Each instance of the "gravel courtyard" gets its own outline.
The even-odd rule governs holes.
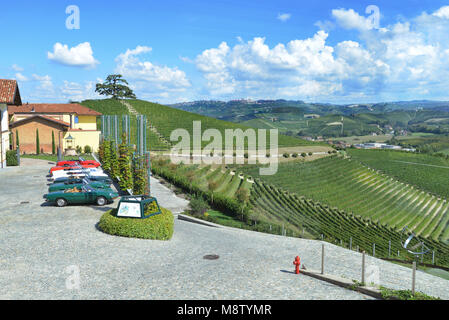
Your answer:
[[[168,242],[131,239],[107,235],[97,230],[96,225],[103,213],[117,204],[105,207],[87,206],[71,206],[64,208],[45,206],[42,196],[47,192],[47,173],[51,165],[45,161],[25,159],[21,168],[8,168],[0,172],[0,299],[338,299],[372,299],[361,294],[334,286],[306,276],[293,274],[293,259],[298,254],[308,269],[319,269],[320,263],[321,242],[283,237],[229,228],[214,228],[193,224],[176,219],[174,237]],[[360,254],[326,243],[326,272],[360,281]],[[411,281],[410,269],[369,257],[366,264],[378,267],[380,284],[394,288],[409,288]],[[449,282],[418,271],[416,289],[449,300]],[[184,200],[176,197],[166,188],[154,180],[152,184],[153,194],[158,198],[161,205],[179,213],[188,203]],[[80,271],[80,289],[67,288],[66,281],[76,269]],[[206,254],[218,254],[220,259],[212,261],[202,259]]]

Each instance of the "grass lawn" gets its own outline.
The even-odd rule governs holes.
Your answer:
[[[426,267],[418,265],[417,267],[418,269],[419,270],[432,275],[445,279],[445,280],[449,280],[449,272],[441,269],[435,268]],[[410,269],[412,269],[412,265],[410,264],[393,261],[391,261],[392,263],[406,267]]]
[[[214,210],[210,210],[206,212],[213,220],[213,222],[221,225],[238,228],[241,228],[244,223],[229,216],[219,211]]]
[[[57,155],[43,154],[39,154],[41,155],[21,155],[21,158],[36,159],[49,161],[53,162],[57,162],[59,160],[58,159]],[[88,154],[89,155],[80,155],[80,157],[82,157],[87,160],[95,160],[92,155]],[[78,157],[63,157],[62,159],[65,161],[75,160],[79,160]]]

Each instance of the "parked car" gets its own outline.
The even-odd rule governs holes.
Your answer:
[[[53,183],[63,183],[69,181],[73,179],[81,179],[86,178],[90,180],[91,181],[99,181],[107,184],[110,185],[113,183],[111,179],[108,177],[100,176],[96,176],[90,175],[87,173],[81,173],[83,174],[71,175],[73,176],[63,177],[57,178],[53,180]]]
[[[68,164],[61,166],[57,166],[50,168],[49,173],[52,174],[53,172],[65,170],[73,170],[87,168],[96,168],[100,167],[92,164],[77,164],[69,165]]]
[[[71,169],[58,171],[54,171],[52,174],[52,180],[63,177],[76,176],[82,174],[87,174],[91,176],[99,176],[108,177],[101,169],[97,168],[85,168],[81,169]]]
[[[98,162],[93,160],[69,160],[67,161],[61,161],[57,162],[56,166],[59,167],[70,166],[83,165],[87,165],[96,167],[100,167],[102,165]]]
[[[56,204],[59,207],[63,207],[69,204],[96,204],[99,206],[103,206],[109,203],[112,203],[114,199],[119,197],[118,193],[113,191],[112,189],[95,189],[87,185],[80,188],[76,187],[72,189],[54,192],[44,195],[44,198],[47,202]]]
[[[75,179],[68,179],[67,181],[60,183],[54,183],[49,187],[48,191],[49,193],[58,191],[62,191],[68,189],[72,189],[75,187],[80,188],[85,185],[88,185],[95,189],[111,189],[111,184],[106,183],[101,181],[92,181],[87,178],[77,178]]]

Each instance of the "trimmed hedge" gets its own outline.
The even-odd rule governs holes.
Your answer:
[[[116,217],[117,209],[106,212],[100,219],[98,226],[102,231],[108,234],[125,237],[156,240],[171,240],[174,230],[174,216],[168,209],[161,208],[162,213],[147,219],[121,218]]]
[[[6,158],[7,166],[18,166],[17,152],[15,150],[11,150],[6,152]]]

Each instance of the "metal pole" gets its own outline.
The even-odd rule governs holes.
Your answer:
[[[375,257],[375,251],[376,245],[374,242],[373,247],[373,257]]]
[[[435,251],[433,251],[432,256],[432,264],[435,265]]]
[[[322,250],[321,265],[321,274],[324,274],[324,263],[325,253],[324,244],[322,244]]]
[[[352,237],[350,237],[349,245],[349,249],[352,250]]]
[[[118,117],[116,114],[114,117],[114,126],[115,142],[115,146],[117,149],[118,143]]]
[[[412,279],[412,294],[415,295],[415,289],[416,273],[416,261],[413,262]]]
[[[365,251],[363,251],[362,254],[362,282],[361,280],[363,286],[364,284],[365,286]]]
[[[20,150],[18,146],[17,146],[16,150],[16,154],[18,165],[19,167],[20,165]]]

